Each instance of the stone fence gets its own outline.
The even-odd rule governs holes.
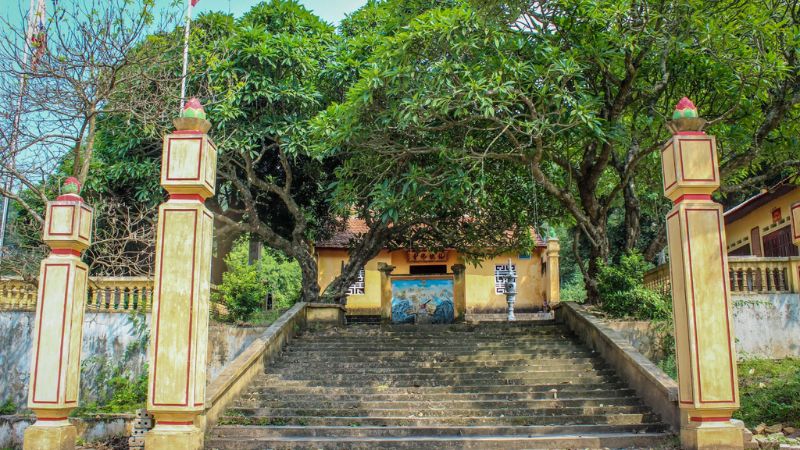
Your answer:
[[[742,256],[728,256],[728,262],[729,268],[728,281],[730,292],[734,294],[777,294],[800,293],[800,257],[764,257]],[[667,293],[671,292],[669,267],[666,263],[647,272],[644,277],[644,285],[649,288]]]

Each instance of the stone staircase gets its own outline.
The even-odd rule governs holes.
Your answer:
[[[668,448],[673,440],[667,428],[603,362],[562,327],[550,321],[468,325],[406,326],[351,325],[346,328],[310,331],[291,343],[283,355],[236,400],[205,439],[207,449],[359,448],[379,449],[384,448]]]

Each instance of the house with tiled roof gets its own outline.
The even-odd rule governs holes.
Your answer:
[[[447,322],[462,320],[471,316],[505,315],[508,309],[505,280],[509,265],[517,276],[514,309],[519,314],[544,312],[559,301],[559,288],[558,263],[559,245],[557,239],[545,240],[534,231],[535,245],[528,253],[506,253],[474,263],[467,262],[465,256],[454,249],[432,252],[403,249],[395,250],[384,249],[363,267],[356,282],[350,288],[346,304],[348,316],[377,316],[396,323]],[[362,219],[350,218],[343,230],[315,243],[320,287],[323,289],[336,278],[349,258],[348,250],[351,242],[369,229]]]

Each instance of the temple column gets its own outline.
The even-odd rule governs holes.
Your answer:
[[[380,271],[381,301],[381,322],[391,322],[391,310],[392,292],[391,279],[390,277],[391,273],[395,268],[395,266],[384,263],[378,263],[378,270]]]
[[[205,199],[214,195],[216,174],[216,148],[206,133],[211,125],[205,118],[205,114],[197,99],[191,99],[175,123],[176,131],[164,137],[161,176],[161,184],[169,194],[169,199],[160,205],[156,238],[156,260],[149,356],[149,376],[147,410],[155,416],[155,427],[145,435],[145,447],[151,449],[199,449],[203,447],[204,423],[200,417],[205,407],[206,365],[213,227],[213,215],[204,205]]]
[[[560,266],[559,262],[560,244],[558,237],[551,237],[547,239],[546,256],[546,300],[551,308],[560,302]]]
[[[693,104],[685,97],[678,105],[669,126],[674,135],[661,149],[664,193],[675,205],[666,217],[678,371],[679,404],[682,414],[680,436],[682,447],[692,449],[743,449],[743,431],[731,422],[731,415],[739,406],[737,373],[731,305],[728,289],[728,271],[722,206],[711,200],[711,193],[719,187],[719,173],[715,138],[702,132],[705,121],[698,117]]]
[[[800,248],[800,202],[795,202],[791,207],[790,212],[792,237],[794,245]],[[792,283],[791,290],[792,292],[796,293],[800,292],[800,263],[796,262],[791,264],[790,269],[792,272],[789,277]]]
[[[43,240],[51,249],[50,255],[41,262],[39,279],[28,395],[28,406],[35,414],[37,421],[25,430],[23,445],[26,450],[74,449],[77,437],[77,429],[68,420],[69,413],[78,406],[80,382],[80,370],[82,329],[87,292],[88,268],[81,260],[81,253],[91,245],[93,210],[85,204],[79,194],[80,185],[75,178],[68,178],[62,190],[62,195],[55,200],[47,203]]]
[[[454,277],[453,290],[453,300],[455,312],[455,321],[461,321],[465,319],[466,313],[466,294],[465,271],[465,264],[454,264],[451,268]]]

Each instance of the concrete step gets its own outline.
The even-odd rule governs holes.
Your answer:
[[[242,439],[236,438],[212,439],[207,443],[206,448],[219,450],[238,449],[299,449],[303,448],[324,449],[369,449],[373,450],[406,448],[469,449],[517,449],[550,448],[653,448],[668,442],[670,435],[663,433],[599,433],[591,435],[556,435],[523,437],[519,436],[444,436],[343,438],[333,437],[287,437],[267,439]]]
[[[411,426],[405,427],[385,426],[364,426],[360,427],[340,426],[247,426],[227,425],[216,427],[211,434],[211,438],[226,438],[239,437],[243,439],[261,439],[288,436],[299,437],[389,437],[418,436],[489,436],[493,435],[520,436],[539,436],[557,434],[573,434],[582,435],[613,432],[644,433],[665,432],[667,427],[663,424],[656,424],[598,425],[517,426]]]
[[[349,364],[324,365],[311,363],[301,364],[277,364],[272,367],[280,369],[281,373],[294,373],[299,372],[308,373],[317,370],[331,371],[335,370],[337,374],[348,375],[374,375],[411,376],[416,374],[427,375],[439,375],[444,372],[456,375],[481,374],[491,375],[502,374],[514,375],[559,372],[589,372],[607,370],[601,363],[577,363],[566,361],[549,364],[541,364],[522,366],[488,366],[462,365],[458,367],[450,366],[443,366],[429,362],[425,367],[418,367],[410,365],[399,366],[395,365],[378,366]]]
[[[384,360],[397,359],[403,361],[433,359],[444,361],[471,361],[537,359],[551,358],[556,359],[567,359],[575,357],[591,357],[595,356],[594,352],[578,348],[573,349],[528,351],[524,350],[501,352],[482,351],[478,352],[465,351],[457,353],[449,353],[445,351],[432,350],[426,351],[394,351],[372,352],[368,357],[379,363]],[[314,352],[286,352],[289,358],[297,358],[307,360],[315,359],[326,361],[357,360],[363,360],[368,356],[362,351]]]
[[[432,350],[443,351],[472,351],[481,350],[504,351],[533,350],[558,350],[566,348],[572,349],[581,348],[579,344],[561,339],[554,339],[550,342],[490,342],[484,343],[454,342],[438,342],[434,341],[394,343],[381,341],[342,345],[331,344],[319,345],[314,342],[305,342],[287,347],[286,352],[319,352],[356,351],[364,350],[370,352],[393,351],[428,351]]]
[[[467,313],[465,316],[465,321],[469,323],[477,322],[481,323],[490,322],[508,322],[508,314],[507,313]],[[537,321],[548,322],[552,321],[554,317],[552,312],[548,313],[541,312],[535,313],[514,313],[516,321],[536,322]]]
[[[261,425],[346,426],[424,426],[439,425],[462,426],[485,425],[499,425],[510,426],[596,424],[624,425],[650,423],[659,423],[659,417],[651,413],[617,413],[598,415],[563,414],[555,415],[522,415],[486,416],[482,415],[470,416],[440,416],[430,417],[417,415],[375,417],[351,415],[341,416],[281,415],[247,416],[226,413],[218,422],[222,425]]]
[[[640,405],[590,406],[580,407],[565,406],[557,407],[547,407],[543,405],[539,407],[519,408],[500,407],[496,408],[478,407],[447,407],[432,409],[408,405],[406,408],[390,408],[356,407],[348,408],[336,407],[332,408],[314,407],[299,409],[294,407],[282,408],[234,406],[228,409],[227,414],[235,416],[256,417],[270,417],[275,416],[292,417],[321,416],[330,417],[362,417],[377,418],[392,417],[420,417],[431,418],[461,416],[466,417],[521,417],[546,415],[555,417],[563,415],[578,416],[622,414],[647,414],[648,409]]]
[[[275,384],[282,384],[295,387],[303,386],[347,387],[368,385],[378,388],[394,387],[403,388],[414,388],[428,386],[450,386],[457,384],[459,388],[471,390],[481,388],[485,386],[526,386],[530,387],[548,385],[553,385],[569,376],[572,384],[600,384],[613,381],[614,374],[611,370],[603,374],[588,372],[578,374],[560,373],[522,377],[491,376],[439,377],[422,376],[397,378],[389,376],[365,376],[353,377],[337,375],[329,375],[326,380],[320,380],[310,375],[299,374],[295,375],[288,374],[272,375],[258,379],[253,386],[257,388],[268,388]]]
[[[571,381],[556,383],[545,383],[537,385],[489,384],[446,386],[434,386],[428,385],[397,387],[382,385],[330,386],[310,386],[306,383],[297,382],[273,383],[266,383],[259,377],[247,388],[246,393],[259,392],[269,392],[284,395],[288,393],[303,394],[344,395],[370,394],[395,395],[399,394],[423,396],[432,394],[449,395],[461,394],[478,395],[496,395],[551,394],[551,390],[556,389],[559,395],[569,391],[589,391],[604,392],[608,394],[618,392],[622,389],[628,389],[620,382],[578,384]]]
[[[462,373],[466,372],[508,370],[538,370],[546,368],[560,369],[565,368],[595,368],[600,369],[606,367],[605,362],[598,358],[557,359],[544,361],[523,359],[504,361],[489,361],[467,362],[463,361],[445,362],[436,360],[398,361],[393,362],[387,361],[381,365],[359,361],[322,362],[318,361],[308,361],[301,359],[292,359],[284,358],[272,364],[271,370],[278,371],[295,369],[300,370],[312,370],[322,368],[329,370],[334,369],[341,373],[352,371],[366,370],[375,373],[397,373],[413,369],[422,372],[431,371],[436,372],[445,371]]]
[[[641,406],[639,399],[635,397],[604,397],[592,399],[583,398],[567,399],[507,400],[455,400],[451,399],[435,401],[421,400],[372,400],[367,397],[363,397],[359,400],[331,400],[320,398],[280,399],[265,399],[259,396],[239,398],[233,405],[238,408],[290,408],[306,410],[316,408],[365,409],[384,409],[401,410],[415,408],[421,410],[454,409],[474,408],[479,409],[526,409],[549,408],[623,406]]]
[[[296,401],[323,402],[327,401],[354,402],[442,402],[451,401],[455,402],[506,401],[521,401],[552,400],[555,395],[547,390],[536,392],[510,391],[489,393],[461,392],[436,392],[413,390],[413,392],[382,390],[363,390],[356,392],[352,389],[340,389],[334,392],[327,388],[310,388],[306,389],[272,389],[256,390],[250,389],[240,395],[243,400],[253,398],[264,402],[273,401]],[[623,388],[614,388],[586,390],[575,387],[571,389],[560,389],[555,394],[559,400],[569,400],[620,399],[637,398],[634,390]]]

